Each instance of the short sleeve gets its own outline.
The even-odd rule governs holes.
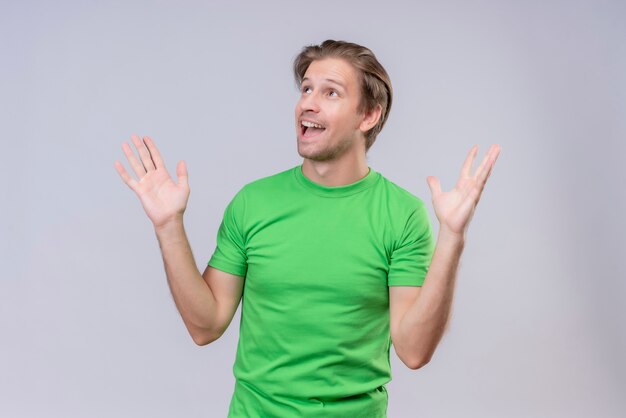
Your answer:
[[[424,282],[434,252],[435,242],[428,212],[426,206],[420,201],[419,205],[409,216],[406,222],[402,233],[395,248],[392,253],[388,275],[388,286],[422,286]]]
[[[224,210],[223,218],[218,230],[216,241],[216,246],[213,254],[207,264],[225,272],[245,277],[247,270],[247,260],[245,238],[242,228],[243,224],[243,218],[245,211],[245,204],[244,189],[242,188],[233,198]]]

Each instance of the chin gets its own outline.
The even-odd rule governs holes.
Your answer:
[[[314,151],[310,150],[304,151],[302,145],[301,147],[298,143],[297,151],[300,157],[315,161],[323,161],[326,159],[324,155],[322,155],[324,152],[317,151],[313,150]]]
[[[302,157],[310,160],[319,162],[335,160],[342,156],[345,153],[340,149],[336,148],[330,149],[325,149],[309,151],[302,151],[298,146],[298,154]]]

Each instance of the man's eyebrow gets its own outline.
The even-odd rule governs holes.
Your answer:
[[[345,86],[340,82],[336,80],[332,79],[330,79],[326,78],[325,80],[338,85],[344,89],[345,89]],[[306,77],[302,79],[302,83],[303,83],[308,80],[310,80]]]

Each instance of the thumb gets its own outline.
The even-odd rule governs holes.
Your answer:
[[[178,179],[178,184],[188,186],[188,174],[186,164],[184,160],[180,160],[177,165],[176,172]]]
[[[428,176],[426,179],[432,195],[434,197],[438,195],[441,191],[440,182],[438,178],[434,176]]]

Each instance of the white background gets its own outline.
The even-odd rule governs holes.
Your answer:
[[[415,371],[406,368],[392,351],[393,380],[389,385],[388,417],[619,417],[625,415],[625,257],[626,3],[618,1],[558,1],[316,2],[16,1],[0,2],[0,173],[2,198],[0,208],[0,416],[13,417],[225,417],[234,385],[232,370],[238,336],[239,310],[223,338],[200,348],[190,338],[171,298],[154,229],[133,192],[122,182],[113,165],[118,159],[131,171],[120,146],[134,134],[152,136],[173,176],[177,160],[186,160],[192,190],[184,222],[199,270],[203,271],[213,251],[217,230],[225,206],[244,183],[299,165],[293,111],[298,96],[291,70],[292,60],[303,46],[333,38],[359,43],[373,50],[391,76],[395,98],[388,122],[368,155],[368,163],[383,175],[428,202],[435,232],[438,228],[425,176],[438,176],[445,191],[453,187],[467,151],[478,143],[480,159],[493,142],[503,148],[470,226],[460,268],[450,328],[429,364]]]

